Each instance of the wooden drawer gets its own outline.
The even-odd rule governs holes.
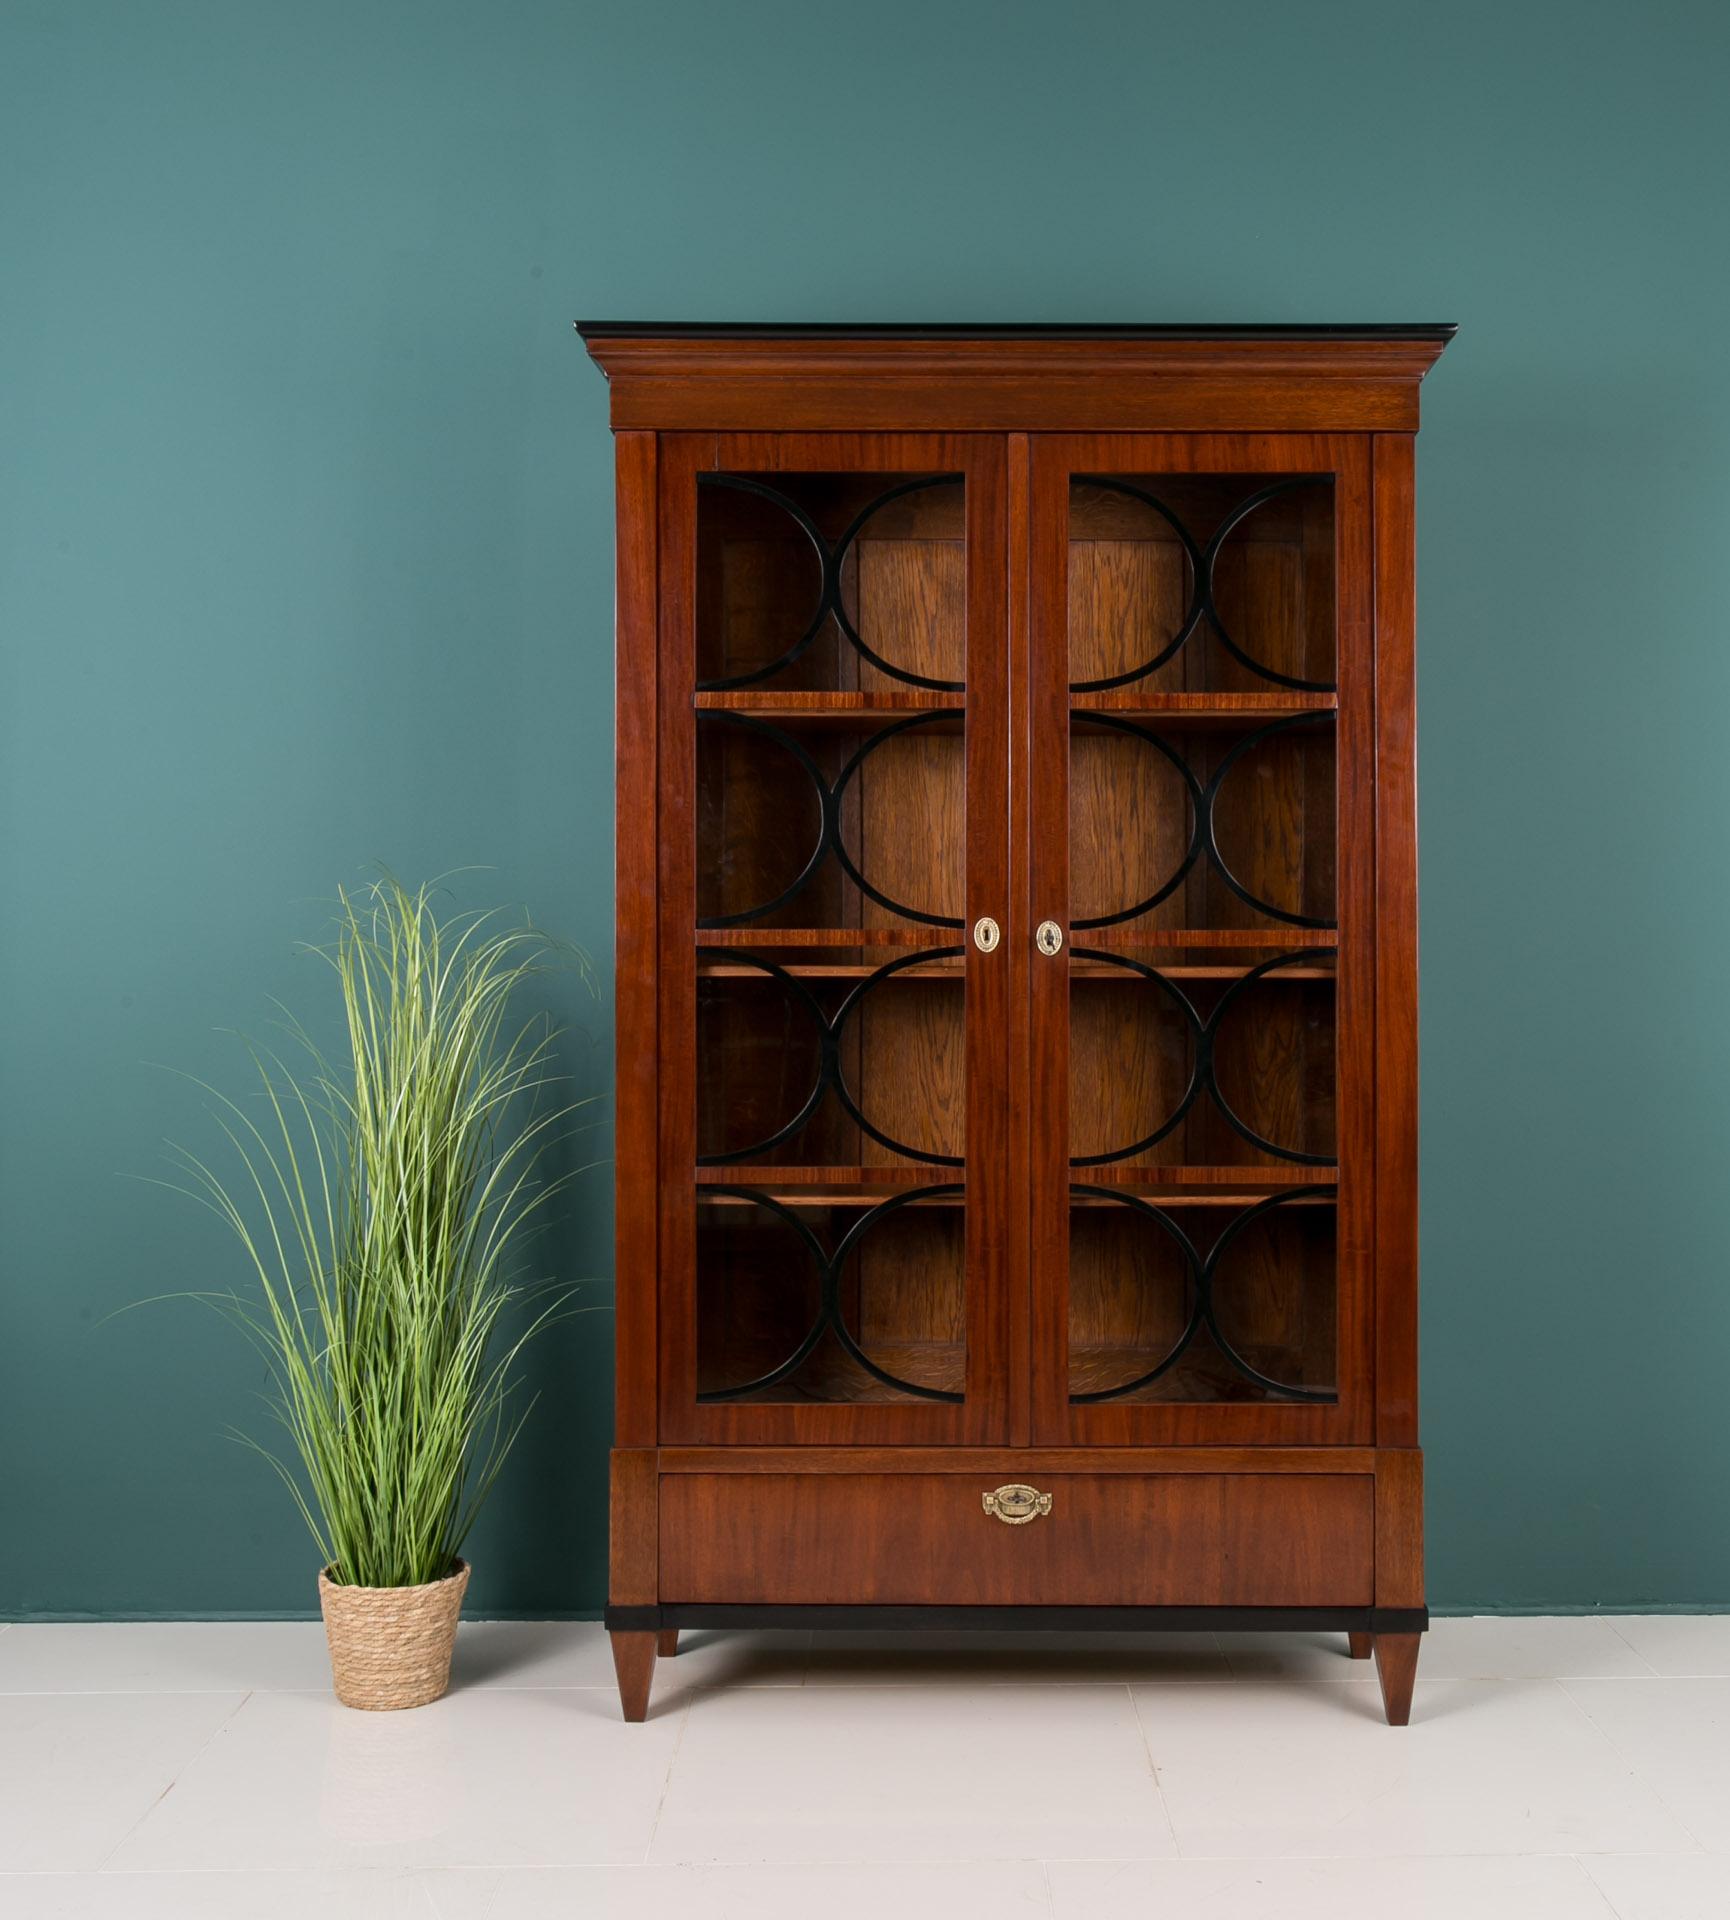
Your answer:
[[[1019,1477],[1010,1465],[999,1479],[974,1473],[671,1474],[659,1480],[659,1596],[662,1602],[760,1604],[1311,1606],[1368,1605],[1373,1598],[1373,1480],[1364,1474],[1064,1474],[1028,1476],[1052,1500],[1048,1514],[1010,1525],[984,1510],[982,1495]]]

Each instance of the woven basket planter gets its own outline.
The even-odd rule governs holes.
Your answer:
[[[447,1691],[456,1629],[471,1569],[460,1559],[451,1573],[440,1580],[410,1587],[376,1588],[336,1584],[321,1570],[318,1585],[337,1698],[348,1707],[384,1711],[410,1708],[436,1701]]]

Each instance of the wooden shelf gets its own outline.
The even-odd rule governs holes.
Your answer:
[[[1332,948],[1341,944],[1338,928],[1314,929],[1283,925],[1261,929],[1156,929],[1132,931],[1117,927],[1071,930],[1071,945],[1109,949],[1136,950],[1178,950],[1250,948],[1273,950]]]
[[[1270,1397],[1236,1371],[1208,1345],[1199,1344],[1191,1348],[1171,1373],[1128,1398],[1127,1405],[1143,1400],[1178,1405],[1205,1405],[1231,1401],[1254,1405]],[[1090,1345],[1071,1347],[1068,1358],[1068,1390],[1074,1394],[1116,1389],[1144,1374],[1165,1356],[1159,1345]],[[1258,1351],[1253,1357],[1277,1377],[1283,1367],[1290,1372],[1292,1356]]]
[[[1338,694],[1271,690],[1251,693],[1143,692],[1116,690],[1071,695],[1071,723],[1085,724],[1090,717],[1101,714],[1158,720],[1163,728],[1246,728],[1299,714],[1327,715],[1338,711]]]
[[[779,1165],[701,1166],[694,1174],[701,1204],[749,1206],[749,1201],[704,1190],[732,1186],[760,1191],[790,1206],[870,1205],[897,1192],[965,1184],[964,1167]],[[1160,1206],[1247,1206],[1293,1188],[1338,1186],[1337,1168],[1287,1165],[1235,1166],[1114,1165],[1069,1169],[1070,1184],[1113,1188],[1156,1199]],[[1102,1197],[1071,1195],[1071,1205],[1081,1207],[1109,1205]],[[1316,1195],[1293,1204],[1333,1205],[1332,1195]],[[935,1204],[961,1205],[964,1194],[939,1195]]]
[[[873,976],[883,964],[797,963],[782,965],[782,971],[798,979],[811,981],[822,980],[855,981]],[[959,959],[934,960],[923,966],[908,967],[893,978],[897,981],[963,984],[965,963]],[[697,964],[698,978],[752,980],[765,984],[773,983],[774,977],[747,963],[710,961]]]
[[[1070,1186],[1089,1185],[1119,1189],[1155,1199],[1161,1207],[1250,1205],[1292,1188],[1338,1186],[1338,1168],[1285,1165],[1228,1166],[1118,1165],[1070,1168]],[[1072,1207],[1104,1206],[1112,1203],[1093,1196],[1072,1196]],[[1332,1196],[1315,1195],[1292,1204],[1333,1205]]]
[[[698,713],[717,712],[733,713],[776,723],[848,728],[878,727],[923,714],[951,715],[958,727],[966,711],[966,693],[916,689],[871,691],[765,691],[697,692],[693,703]],[[948,727],[921,731],[949,731]]]
[[[922,1165],[890,1166],[779,1166],[756,1164],[736,1166],[706,1166],[695,1169],[700,1204],[749,1206],[752,1202],[703,1190],[729,1186],[761,1191],[788,1206],[872,1205],[897,1193],[959,1184],[965,1181],[965,1168]],[[935,1204],[961,1205],[965,1196],[961,1194],[939,1195]]]
[[[697,946],[843,950],[873,947],[913,949],[930,949],[964,945],[966,929],[916,926],[798,929],[740,926],[716,929],[696,928],[694,938]]]
[[[782,965],[782,971],[799,980],[855,981],[871,977],[882,963],[794,963]],[[1157,969],[1164,978],[1175,981],[1229,981],[1242,978],[1253,969],[1248,965],[1176,965],[1165,965]],[[947,959],[905,969],[895,977],[896,982],[963,984],[964,961]],[[1102,962],[1083,961],[1070,964],[1069,977],[1076,984],[1103,982],[1128,986],[1139,984],[1140,976]],[[697,976],[703,979],[735,979],[771,984],[775,977],[747,963],[709,961],[698,963]],[[1266,977],[1271,985],[1320,981],[1333,982],[1337,976],[1331,967],[1295,965],[1274,970]]]

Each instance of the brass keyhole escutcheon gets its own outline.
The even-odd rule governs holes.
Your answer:
[[[1052,1496],[1025,1484],[1011,1483],[982,1494],[983,1510],[1008,1525],[1023,1525],[1051,1512]]]
[[[1036,943],[1040,952],[1047,956],[1054,956],[1062,950],[1064,938],[1063,932],[1056,922],[1048,919],[1042,922],[1036,931]]]
[[[998,922],[986,915],[976,921],[973,931],[974,943],[981,952],[990,953],[999,945],[1001,936]]]

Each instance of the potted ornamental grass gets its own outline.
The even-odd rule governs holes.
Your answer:
[[[244,1253],[245,1281],[227,1292],[199,1294],[240,1328],[267,1364],[270,1400],[289,1442],[278,1450],[242,1434],[278,1471],[320,1550],[319,1594],[338,1698],[353,1708],[417,1707],[444,1694],[469,1570],[460,1549],[530,1409],[521,1402],[518,1364],[528,1341],[563,1311],[567,1299],[518,1278],[534,1218],[574,1173],[549,1173],[546,1154],[581,1104],[549,1101],[558,1031],[545,1016],[521,1012],[521,991],[555,956],[544,935],[485,914],[441,915],[431,888],[410,891],[388,876],[341,898],[334,941],[321,951],[333,969],[346,1023],[346,1055],[332,1062],[292,1023],[298,1065],[253,1048],[260,1086],[246,1106],[208,1088],[239,1167],[226,1179],[190,1153],[179,1156],[195,1191],[233,1230]]]

